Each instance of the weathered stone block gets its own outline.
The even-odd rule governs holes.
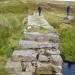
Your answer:
[[[38,41],[51,41],[56,43],[59,42],[59,36],[55,34],[44,34],[37,32],[24,32],[25,39]]]
[[[37,53],[33,50],[16,50],[13,52],[12,59],[14,61],[27,61],[25,62],[30,61],[36,61],[36,57]]]
[[[11,74],[14,73],[18,73],[22,72],[22,70],[21,63],[19,62],[14,62],[10,60],[9,60],[6,65],[5,68],[6,72],[11,73]]]
[[[43,48],[47,47],[50,48],[55,47],[57,49],[59,47],[58,43],[54,44],[56,43],[43,42],[39,42],[31,41],[20,40],[22,41],[19,41],[19,44],[20,48]]]

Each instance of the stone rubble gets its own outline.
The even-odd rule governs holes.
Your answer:
[[[7,63],[5,67],[5,70],[11,75],[30,75],[37,74],[42,75],[40,74],[46,75],[44,74],[53,75],[51,74],[58,75],[62,75],[62,65],[63,61],[60,55],[59,44],[60,42],[58,34],[55,33],[55,29],[46,21],[43,15],[42,16],[38,16],[37,13],[33,13],[35,14],[33,15],[28,16],[28,20],[25,28],[26,28],[24,32],[24,39],[19,41],[19,49],[20,47],[19,51],[18,49],[13,51],[13,53],[10,59]],[[44,34],[45,33],[40,33],[39,31],[41,28],[42,27],[48,30],[48,33]],[[35,30],[33,33],[32,29],[36,29]]]

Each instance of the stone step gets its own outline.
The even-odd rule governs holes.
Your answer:
[[[25,39],[29,40],[40,41],[51,41],[57,43],[59,42],[59,36],[55,34],[44,34],[37,32],[24,32],[24,35]]]
[[[63,61],[60,55],[51,55],[52,60],[53,60],[55,65],[62,66]]]
[[[21,63],[19,62],[13,62],[10,58],[5,67],[5,71],[11,74],[15,73],[19,73],[23,71],[22,70]]]
[[[32,30],[37,31],[38,31],[42,28],[46,29],[46,31],[47,29],[49,33],[50,32],[55,33],[55,31],[53,27],[48,23],[44,17],[45,16],[41,16],[32,15],[28,16],[28,21],[26,27],[28,31],[32,31]],[[30,29],[31,30],[29,30],[29,29]]]
[[[39,53],[33,50],[16,50],[13,52],[12,59],[14,61],[21,61],[28,62],[37,61],[37,54]],[[41,51],[39,55],[38,61],[48,62],[48,57],[43,54],[41,54]],[[51,55],[50,53],[49,55]]]
[[[54,47],[54,48],[58,49],[59,45],[58,43],[54,43],[44,42],[38,42],[32,41],[20,40],[19,43],[19,47],[24,49],[27,48],[50,48]]]
[[[16,50],[13,52],[12,59],[14,61],[24,61],[29,62],[38,60],[36,58],[37,53],[35,52],[37,51],[31,50]]]
[[[28,17],[28,21],[27,26],[41,26],[47,29],[53,29],[53,27],[48,23],[44,17],[44,16],[39,17],[41,16],[31,15],[29,16]]]
[[[14,74],[9,74],[12,75],[33,75],[33,73],[31,72],[20,72],[22,73]]]
[[[15,61],[27,61],[25,62],[37,61],[36,55],[37,57],[38,52],[37,52],[33,50],[15,50],[12,55],[12,60]],[[39,58],[39,59],[37,60],[42,61],[48,62],[48,57],[43,54],[42,55],[40,51]],[[52,52],[52,51],[47,50],[46,53],[48,55],[57,55],[57,53],[53,53],[57,51]]]

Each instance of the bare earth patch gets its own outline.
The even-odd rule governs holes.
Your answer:
[[[60,28],[65,29],[72,28],[72,25],[64,23],[63,23],[59,25]]]

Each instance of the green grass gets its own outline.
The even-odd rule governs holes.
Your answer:
[[[0,71],[0,75],[9,75],[4,71],[4,67],[8,59],[8,57],[9,59],[12,54],[13,50],[13,49],[18,48],[18,41],[23,38],[23,34],[24,26],[22,23],[22,21],[24,18],[24,16],[25,18],[27,14],[22,13],[24,14],[12,14],[8,13],[10,14],[0,14]],[[3,24],[1,21],[4,21]],[[5,19],[6,17],[6,21]]]
[[[38,32],[42,33],[47,34],[49,30],[42,27],[40,27],[40,31]]]
[[[43,13],[48,22],[55,28],[58,28],[59,26],[59,24],[61,24],[60,18],[56,17],[53,15],[48,14],[47,10],[46,12]]]
[[[75,43],[75,26],[73,26],[73,27],[66,30],[64,29],[59,31],[60,35],[61,42],[60,46],[63,48],[64,52],[65,60],[69,60],[70,61],[75,62],[75,56],[74,58],[75,52],[75,45],[74,47]]]

